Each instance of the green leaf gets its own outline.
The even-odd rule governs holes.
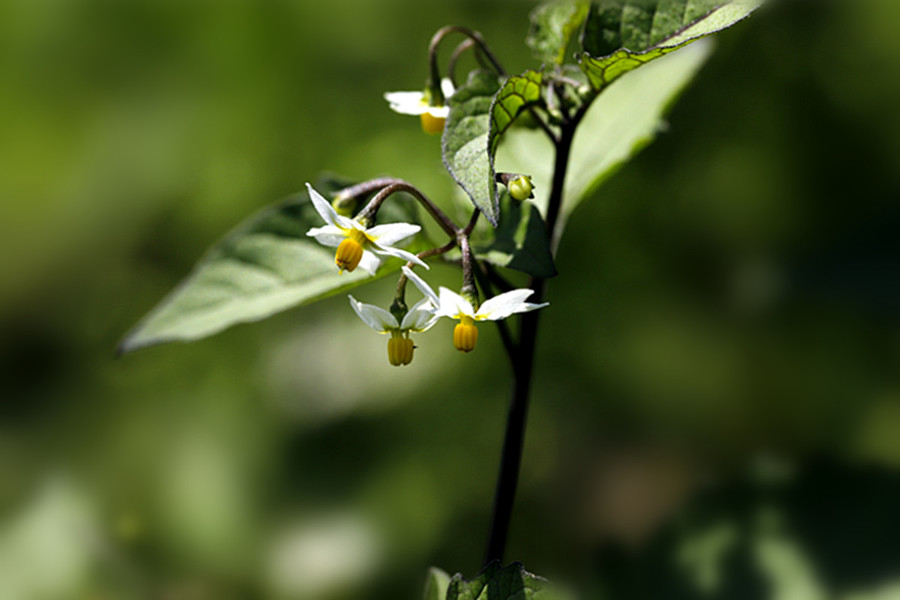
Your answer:
[[[567,600],[569,595],[556,588],[547,580],[527,572],[520,563],[515,563],[503,568],[497,561],[491,563],[475,578],[467,582],[459,573],[451,579],[445,600]]]
[[[659,131],[663,115],[707,59],[711,51],[711,43],[707,41],[687,47],[628,75],[596,98],[580,125],[574,141],[565,186],[561,219],[565,220],[571,211],[619,167],[653,139]],[[496,162],[500,170],[530,174],[536,185],[534,202],[545,215],[552,174],[553,148],[542,132],[515,128],[507,132],[499,149]]]
[[[348,290],[373,279],[360,269],[340,275],[334,264],[334,249],[320,245],[315,239],[305,234],[309,229],[324,224],[304,191],[250,217],[209,250],[196,265],[193,271],[128,334],[119,346],[119,353],[166,342],[196,340],[215,334],[237,323],[257,321],[282,311]],[[399,196],[390,199],[379,212],[380,222],[417,222],[416,208],[411,198]],[[399,269],[403,262],[397,258],[382,263],[375,277],[380,277]],[[420,233],[408,250],[414,253],[425,248]],[[316,186],[325,196],[342,186]]]
[[[558,64],[564,63],[566,50],[574,33],[583,22],[588,13],[589,3],[584,1],[562,1],[543,4],[534,9],[530,15],[531,27],[525,42],[532,50],[536,58],[546,63],[551,62]]]
[[[449,98],[450,112],[446,122],[442,139],[442,153],[445,166],[452,176],[468,195],[473,203],[495,227],[498,223],[499,209],[493,173],[492,157],[489,152],[488,140],[491,108],[494,96],[501,86],[497,75],[483,70],[477,70],[470,73],[468,81]]]
[[[431,567],[426,577],[425,590],[423,596],[423,600],[446,600],[447,590],[450,582],[450,578],[448,574],[442,570],[436,567]]]
[[[763,0],[604,0],[592,3],[582,36],[583,53],[580,59],[580,64],[594,89],[600,91],[624,74],[685,45],[726,28],[747,16],[762,4]]]
[[[541,73],[531,70],[527,70],[521,75],[508,78],[496,95],[490,108],[490,125],[488,143],[490,157],[494,156],[501,136],[522,112],[541,102],[541,86],[543,77]]]
[[[546,227],[538,209],[530,201],[518,202],[510,198],[509,194],[505,190],[500,197],[501,215],[498,227],[492,231],[492,239],[487,243],[473,246],[475,257],[495,265],[518,270],[539,278],[549,278],[558,274],[550,250]]]

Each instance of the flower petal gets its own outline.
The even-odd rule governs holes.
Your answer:
[[[328,225],[337,225],[337,218],[338,216],[331,203],[320,194],[308,183],[306,183],[308,190],[310,199],[314,207],[319,214]]]
[[[346,237],[345,233],[340,229],[333,225],[327,225],[323,227],[313,228],[308,231],[306,235],[315,237],[318,242],[323,245],[333,247],[337,247]]]
[[[363,254],[358,267],[369,274],[374,276],[381,263],[381,259],[369,250],[364,249]]]
[[[399,325],[396,319],[390,312],[375,305],[365,304],[358,301],[352,296],[348,296],[352,307],[356,313],[367,325],[380,333],[386,333],[393,329],[398,329]]]
[[[440,306],[440,301],[437,295],[429,285],[411,269],[403,265],[402,271],[407,277],[432,304],[435,309]]]
[[[426,263],[412,253],[400,249],[387,246],[384,247],[372,242],[370,244],[372,252],[384,256],[391,256],[403,259],[405,261],[414,263],[428,269],[430,268]]]
[[[421,226],[413,224],[399,222],[379,225],[366,229],[365,233],[368,238],[383,247],[388,246],[393,246],[413,236],[421,230]]]
[[[429,106],[422,112],[426,112],[432,116],[438,118],[446,119],[449,115],[450,109],[449,105],[445,105],[441,106]]]
[[[524,301],[533,293],[533,290],[527,289],[517,289],[496,296],[484,302],[475,315],[475,320],[501,320],[513,314],[525,312],[541,308],[548,305],[548,303],[536,304],[528,303]]]
[[[451,79],[447,77],[443,77],[441,81],[441,89],[446,99],[450,97],[455,93],[455,88]]]
[[[401,330],[407,330],[417,332],[422,332],[432,327],[439,318],[435,315],[435,310],[430,300],[426,298],[419,302],[411,309],[406,313],[400,326]]]
[[[463,315],[473,317],[474,319],[475,312],[470,302],[458,294],[444,287],[440,287],[439,306],[436,312],[438,316],[448,317],[458,319]]]
[[[392,110],[401,114],[419,115],[426,111],[428,107],[423,92],[419,91],[401,91],[397,92],[388,92],[384,94],[384,98],[388,101]]]

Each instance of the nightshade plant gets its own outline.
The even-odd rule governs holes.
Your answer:
[[[413,183],[389,177],[354,183],[324,177],[302,194],[257,213],[220,241],[200,261],[193,272],[124,338],[120,353],[163,342],[202,339],[236,323],[260,320],[277,312],[347,291],[372,279],[400,272],[394,298],[380,307],[349,297],[351,307],[366,325],[388,337],[388,362],[394,366],[410,365],[415,349],[409,333],[423,334],[442,316],[458,320],[453,333],[453,346],[466,353],[476,349],[479,320],[494,320],[513,371],[512,392],[483,573],[470,581],[432,569],[427,580],[426,599],[555,598],[562,594],[517,564],[501,567],[519,469],[540,314],[546,309],[546,282],[557,273],[553,258],[568,216],[618,166],[655,136],[663,113],[709,55],[709,42],[691,44],[748,16],[763,0],[602,0],[598,2],[564,1],[544,4],[533,10],[526,42],[541,64],[516,75],[508,74],[480,32],[452,25],[435,33],[428,48],[429,68],[422,91],[385,93],[390,109],[419,117],[424,132],[441,135],[442,163],[471,202],[470,218],[459,224]],[[439,260],[460,267],[459,293],[443,287],[436,294],[422,276],[429,263]],[[463,78],[455,73],[461,55],[472,52],[477,65]],[[509,281],[509,269],[529,275],[528,286],[517,290]],[[408,309],[405,291],[410,280],[424,298]],[[433,243],[421,225],[430,218],[445,237]],[[458,42],[443,68],[437,50],[453,38]]]

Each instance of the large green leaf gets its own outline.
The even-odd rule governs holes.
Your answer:
[[[592,3],[582,36],[583,53],[579,61],[593,88],[598,91],[608,86],[619,77],[632,70],[694,41],[728,27],[747,16],[761,4],[764,0],[604,0]]]
[[[498,223],[499,209],[488,141],[491,108],[494,96],[500,87],[500,81],[496,74],[481,70],[470,72],[467,82],[449,98],[450,112],[445,125],[442,140],[442,155],[445,166],[452,176],[468,195],[474,204],[495,227]]]
[[[656,136],[659,130],[662,117],[667,109],[696,73],[711,53],[711,42],[705,41],[682,49],[624,77],[594,100],[575,136],[564,193],[562,220],[585,198],[621,165]],[[515,128],[507,132],[498,151],[496,162],[499,170],[531,174],[536,184],[535,202],[544,215],[552,178],[553,148],[542,132]]]
[[[445,600],[564,600],[570,597],[545,579],[527,572],[519,562],[503,567],[496,561],[489,564],[476,578],[466,581],[459,573],[451,579]]]
[[[304,191],[252,216],[212,247],[183,281],[148,314],[123,340],[119,348],[120,353],[165,342],[197,340],[219,332],[234,324],[259,320],[281,311],[344,291],[373,279],[360,269],[350,273],[339,274],[334,262],[334,249],[323,246],[305,233],[311,228],[324,225]],[[411,198],[397,196],[390,199],[379,212],[379,222],[417,222],[416,209]],[[383,262],[375,277],[379,277],[399,269],[403,262],[397,258]],[[415,253],[425,248],[420,234],[408,249]],[[317,185],[323,194],[333,191]]]
[[[492,231],[491,239],[483,244],[476,243],[473,248],[475,256],[497,266],[515,269],[539,278],[550,278],[557,274],[550,248],[545,224],[538,209],[531,203],[514,201],[505,190],[500,198],[501,214],[498,227]]]
[[[560,64],[564,63],[566,50],[574,33],[583,22],[588,12],[589,3],[585,1],[568,1],[549,2],[541,5],[534,9],[530,15],[531,25],[526,41],[536,57],[543,62]]]

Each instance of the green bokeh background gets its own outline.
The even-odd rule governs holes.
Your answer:
[[[447,323],[420,339],[415,363],[401,370],[387,366],[383,338],[370,334],[339,296],[189,345],[164,346],[113,359],[114,348],[125,332],[186,274],[205,249],[248,214],[301,188],[323,170],[361,179],[387,174],[409,179],[441,200],[454,193],[438,157],[439,140],[422,134],[416,121],[388,112],[382,92],[422,86],[430,33],[451,22],[480,29],[512,73],[533,64],[523,44],[531,2],[318,2],[293,0],[8,0],[0,6],[0,597],[14,599],[123,598],[416,598],[428,565],[473,575],[480,566],[504,418],[509,372],[494,331],[484,328],[477,352],[463,357],[450,347]],[[875,531],[897,531],[890,505],[872,509],[865,501],[895,492],[894,469],[900,466],[900,209],[900,5],[890,0],[778,1],[717,38],[718,50],[671,112],[665,132],[575,213],[561,247],[541,333],[521,487],[507,557],[552,578],[605,580],[610,546],[640,554],[681,514],[720,514],[691,499],[744,473],[749,464],[802,474],[825,462],[829,476],[800,478],[808,505],[849,490],[838,514],[845,530],[865,521]],[[795,583],[828,571],[775,551],[756,570],[798,573],[792,589],[733,597],[823,598]],[[888,567],[851,580],[840,592],[882,590],[900,572],[896,549],[878,549]],[[357,290],[365,302],[387,302],[392,283],[385,280]],[[434,282],[455,285],[453,270],[435,268]],[[816,526],[843,538],[834,521],[824,518]]]

